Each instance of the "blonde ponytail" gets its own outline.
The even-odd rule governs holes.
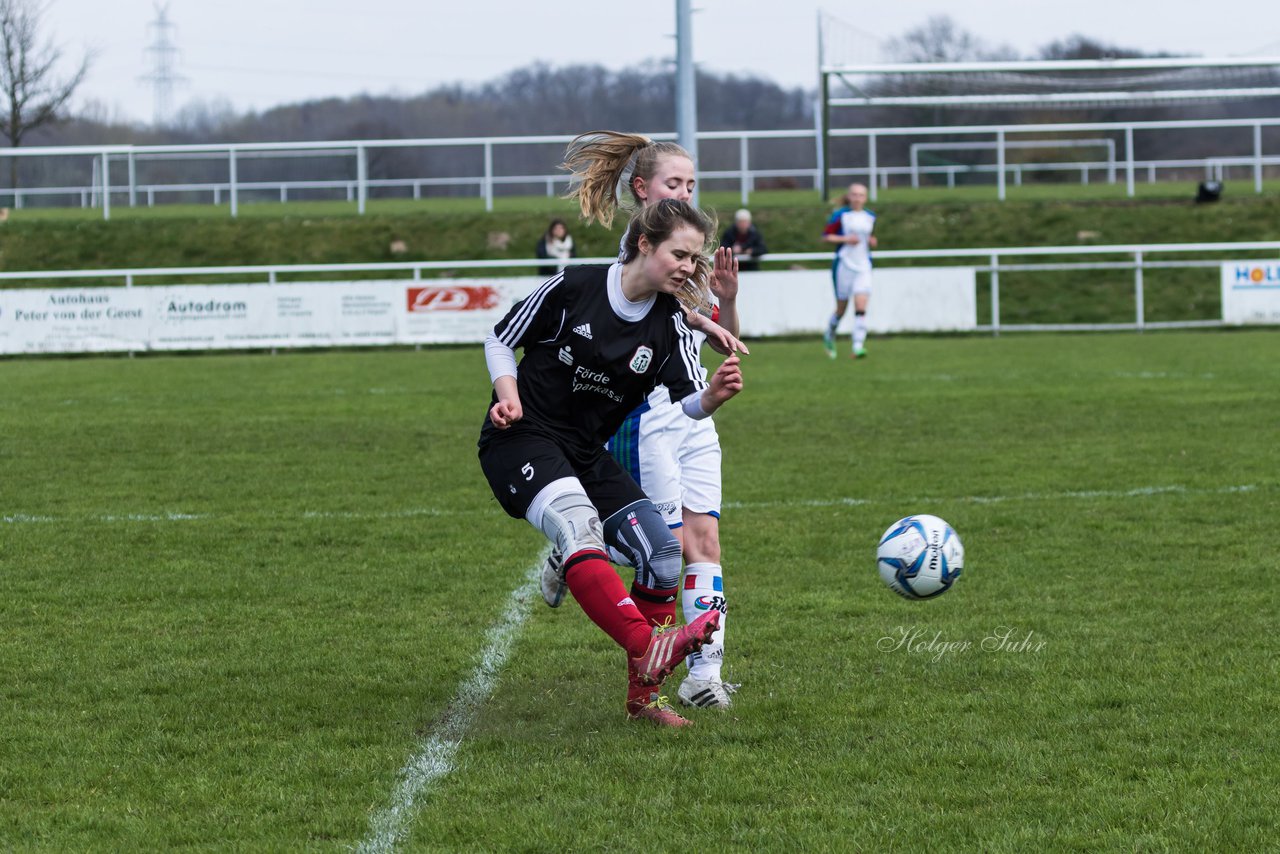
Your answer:
[[[597,221],[610,228],[617,210],[622,207],[643,207],[633,185],[633,179],[637,177],[647,181],[655,174],[659,158],[669,155],[676,155],[691,159],[684,148],[673,142],[658,142],[639,134],[629,134],[606,130],[596,130],[579,135],[570,142],[561,167],[570,173],[570,189],[564,198],[577,200],[583,220],[588,222]],[[630,194],[629,204],[621,192],[624,186]]]

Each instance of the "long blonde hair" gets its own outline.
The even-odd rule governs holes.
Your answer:
[[[688,152],[675,142],[656,141],[639,134],[628,134],[606,130],[596,130],[579,135],[570,142],[561,167],[570,173],[570,189],[564,198],[577,200],[583,219],[588,222],[598,221],[607,228],[611,226],[616,211],[621,207],[644,207],[634,188],[634,178],[638,177],[648,182],[656,172],[659,160],[664,156],[675,155],[692,160]],[[624,185],[631,195],[631,204],[627,202],[620,192]]]
[[[664,199],[641,208],[630,218],[622,250],[623,264],[632,261],[639,253],[639,241],[642,234],[654,248],[668,239],[679,226],[688,224],[704,235],[704,249],[695,257],[695,270],[676,297],[686,312],[709,310],[711,303],[710,278],[712,271],[711,254],[717,232],[717,225],[713,217],[687,202],[671,199]]]

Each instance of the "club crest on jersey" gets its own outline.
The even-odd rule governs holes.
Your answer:
[[[640,345],[633,355],[630,361],[629,366],[632,371],[637,374],[642,374],[650,367],[653,357],[653,353],[652,349],[644,345]]]

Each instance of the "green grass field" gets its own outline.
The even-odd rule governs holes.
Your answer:
[[[0,361],[0,850],[390,850],[399,850],[646,851],[669,844],[733,850],[1256,851],[1275,846],[1280,662],[1275,634],[1277,469],[1280,342],[1273,331],[1146,334],[873,339],[868,360],[828,362],[817,341],[754,341],[745,392],[717,416],[725,453],[724,565],[729,602],[727,678],[742,684],[731,713],[698,712],[692,732],[660,731],[623,720],[623,656],[572,602],[552,612],[529,584],[544,541],[495,507],[473,453],[489,389],[479,348]],[[878,581],[874,545],[890,522],[913,511],[943,515],[966,543],[967,567],[956,589],[929,603],[903,602]],[[492,692],[467,693],[477,677],[495,676]]]

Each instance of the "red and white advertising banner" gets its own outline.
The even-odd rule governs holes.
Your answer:
[[[483,341],[485,337],[514,304],[528,296],[544,280],[538,276],[502,279],[432,280],[412,283],[405,290],[403,301],[404,320],[401,339],[402,343],[463,343]]]

